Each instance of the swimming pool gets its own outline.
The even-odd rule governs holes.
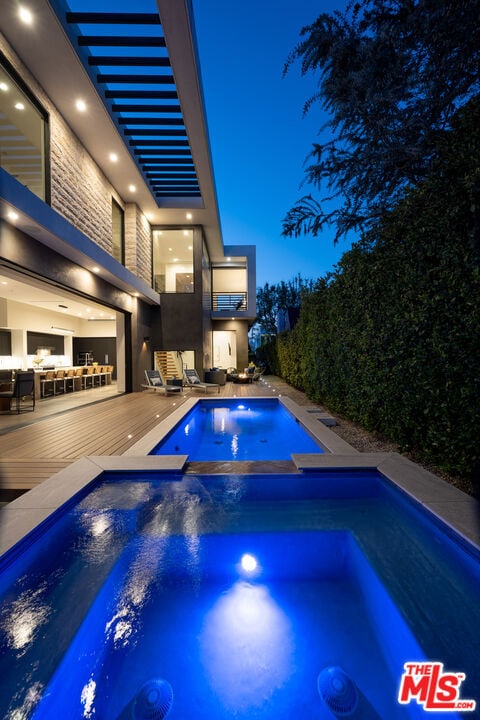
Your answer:
[[[316,687],[322,669],[341,666],[357,686],[357,711],[350,717],[387,720],[399,718],[445,717],[445,713],[425,713],[416,702],[401,707],[396,701],[404,661],[441,661],[448,670],[466,673],[461,697],[479,699],[480,578],[478,553],[419,507],[380,474],[369,470],[331,470],[306,474],[209,476],[106,472],[6,554],[1,563],[1,718],[130,718],[137,693],[152,678],[166,679],[174,691],[170,720],[304,718],[319,720],[334,717]],[[246,571],[239,564],[245,553],[258,559],[257,569]]]
[[[288,460],[292,453],[322,453],[323,449],[286,408],[276,399],[263,398],[243,399],[211,399],[199,400],[195,405],[157,445],[151,452],[155,454],[169,455],[182,454],[188,455],[190,461]]]

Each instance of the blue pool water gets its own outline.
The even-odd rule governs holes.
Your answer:
[[[461,697],[480,699],[480,563],[477,554],[424,513],[375,472],[339,471],[301,475],[167,476],[105,473],[103,480],[6,555],[0,564],[0,717],[10,720],[93,719],[111,720],[131,718],[136,695],[146,682],[157,677],[166,680],[174,690],[169,720],[293,720],[330,720],[334,718],[317,691],[317,677],[324,667],[341,666],[358,687],[357,720],[445,717],[445,713],[426,713],[416,703],[400,706],[396,699],[404,662],[426,659],[442,662],[448,670],[467,673]],[[259,560],[253,575],[241,569],[240,559],[247,553]],[[448,720],[461,716],[449,711]]]
[[[247,399],[233,399],[207,400],[197,402],[195,406],[151,453],[164,455],[187,454],[192,461],[288,460],[292,453],[322,453],[322,449],[277,399]]]

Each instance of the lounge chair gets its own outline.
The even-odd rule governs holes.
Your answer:
[[[201,381],[196,370],[194,369],[185,369],[184,374],[186,385],[194,389],[202,390],[206,393],[208,389],[213,388],[217,388],[218,394],[220,391],[220,385],[215,383],[209,383]]]
[[[142,388],[157,390],[163,390],[165,394],[182,392],[182,387],[179,385],[172,385],[166,384],[163,380],[161,373],[157,370],[145,370],[146,383],[141,385]]]
[[[29,410],[34,411],[35,405],[34,371],[16,371],[15,380],[12,391],[0,391],[0,398],[10,399],[10,413],[12,409],[12,401],[15,400],[15,404],[17,415],[21,412]],[[30,406],[22,406],[22,400],[26,401],[28,398],[32,401]]]
[[[266,369],[265,367],[260,367],[262,368],[255,367],[254,373],[252,379],[254,381],[258,381],[260,377],[264,374]]]

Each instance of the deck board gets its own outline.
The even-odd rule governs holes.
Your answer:
[[[90,455],[122,455],[143,436],[163,420],[189,397],[204,397],[203,393],[188,390],[182,394],[166,395],[147,391],[115,396],[101,402],[74,408],[59,414],[36,419],[35,413],[23,415],[24,426],[3,432],[0,436],[0,496],[28,490],[82,457]],[[278,386],[274,389],[265,382],[242,385],[228,383],[221,388],[220,397],[239,397],[278,395]],[[282,387],[282,391],[286,395],[288,386]]]

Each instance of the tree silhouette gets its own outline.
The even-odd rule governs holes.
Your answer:
[[[366,230],[425,178],[438,158],[443,136],[450,131],[452,119],[460,108],[480,91],[480,0],[361,0],[348,4],[345,12],[324,13],[300,32],[303,39],[291,53],[285,65],[285,73],[299,60],[303,76],[311,71],[318,76],[318,91],[305,102],[304,113],[310,112],[319,103],[331,118],[320,130],[320,142],[315,143],[306,161],[304,184],[310,185],[322,197],[306,194],[287,213],[283,222],[283,236],[297,236],[303,233],[320,234],[326,225],[335,225],[335,241],[351,231]]]

